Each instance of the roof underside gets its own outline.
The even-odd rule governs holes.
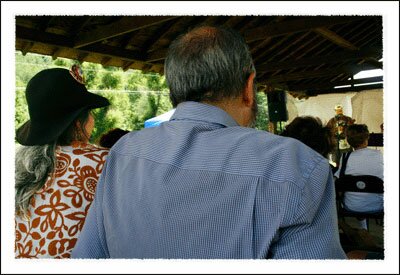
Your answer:
[[[16,16],[16,49],[25,54],[29,52],[52,56],[53,58],[62,57],[85,62],[99,63],[105,66],[114,66],[123,68],[123,70],[138,69],[148,72],[163,73],[163,65],[169,44],[180,34],[198,25],[226,25],[239,31],[245,38],[251,50],[257,72],[257,81],[259,88],[267,92],[278,89],[288,91],[297,96],[312,96],[320,94],[375,89],[382,88],[382,84],[369,84],[362,86],[353,86],[354,84],[378,82],[382,81],[382,77],[367,78],[354,80],[352,76],[361,71],[375,69],[382,69],[382,27],[382,16],[376,16]],[[352,85],[352,87],[333,90],[334,86]]]

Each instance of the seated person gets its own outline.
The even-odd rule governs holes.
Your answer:
[[[76,243],[95,195],[98,180],[102,172],[109,150],[105,148],[100,148],[89,143],[95,122],[95,118],[90,110],[107,106],[111,103],[105,98],[88,91],[85,85],[83,72],[77,65],[73,65],[71,70],[60,68],[43,69],[30,79],[25,91],[30,117],[16,132],[16,141],[20,144],[17,149],[15,160],[15,258],[69,258],[72,250]]]
[[[285,129],[281,134],[282,136],[291,137],[296,139],[302,142],[322,155],[327,158],[329,153],[330,153],[335,149],[335,145],[330,132],[330,128],[326,126],[324,127],[320,119],[316,117],[308,116],[303,116],[301,117],[297,117],[290,123],[286,125]]]
[[[354,151],[350,153],[344,173],[347,175],[370,175],[378,177],[383,180],[383,156],[381,152],[377,150],[367,148],[368,145],[369,133],[367,125],[363,124],[355,124],[350,126],[347,131],[347,141],[352,147]],[[344,207],[351,211],[364,212],[377,212],[383,210],[383,194],[360,193],[356,192],[345,192],[344,197]],[[341,160],[338,171],[334,174],[337,179],[342,168],[342,160]],[[366,229],[366,222],[363,220],[362,227]]]
[[[116,128],[109,130],[109,131],[101,136],[99,141],[99,145],[102,147],[106,148],[110,148],[123,136],[128,133],[129,133],[129,131],[118,128]]]

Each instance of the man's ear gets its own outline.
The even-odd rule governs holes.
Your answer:
[[[252,87],[256,84],[254,84],[255,72],[252,72],[248,78],[246,82],[246,84],[245,88],[243,92],[242,98],[244,103],[247,107],[252,107],[253,103],[254,99],[255,101],[254,94],[254,88],[256,87]]]

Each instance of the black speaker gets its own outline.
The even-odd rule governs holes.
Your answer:
[[[283,91],[275,91],[267,93],[268,107],[269,120],[270,122],[287,121],[288,119],[288,114],[286,106],[286,93]]]

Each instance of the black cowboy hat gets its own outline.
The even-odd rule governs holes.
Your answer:
[[[79,115],[83,110],[104,107],[110,105],[109,101],[103,97],[89,92],[84,85],[84,80],[79,67],[75,66],[70,70],[59,68],[46,69],[36,74],[29,82],[26,89],[26,97],[28,105],[30,120],[23,124],[16,132],[16,139],[20,144],[31,146],[48,144],[55,141]]]

